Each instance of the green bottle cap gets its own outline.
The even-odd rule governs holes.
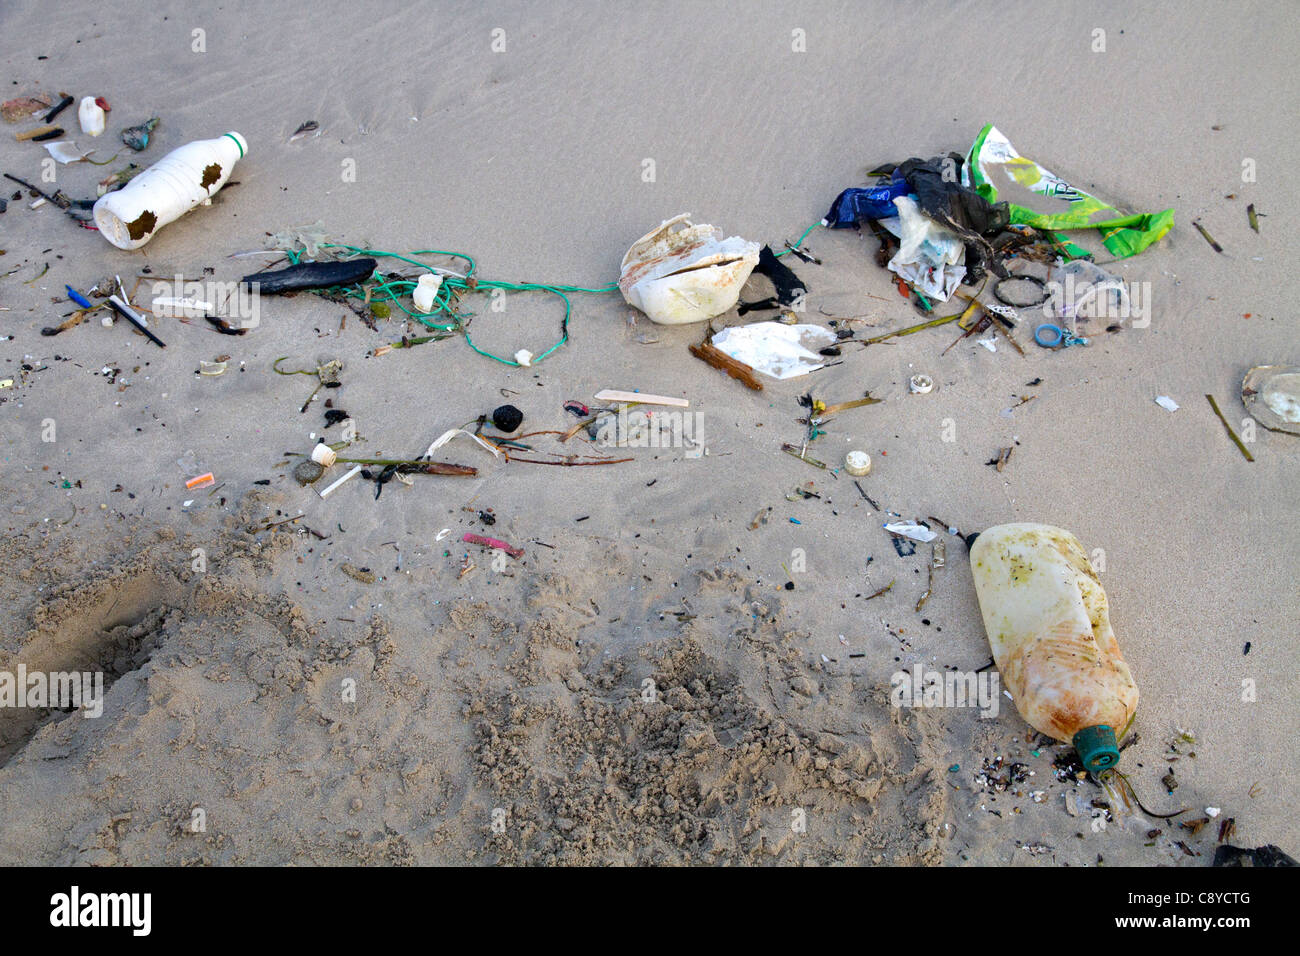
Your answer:
[[[1072,742],[1085,768],[1091,773],[1096,774],[1115,766],[1119,761],[1120,755],[1116,738],[1113,729],[1106,725],[1094,725],[1080,730],[1074,735]]]

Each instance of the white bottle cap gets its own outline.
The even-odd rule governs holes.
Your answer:
[[[845,469],[851,476],[860,477],[868,475],[871,470],[871,458],[866,452],[854,450],[847,453],[845,460]]]

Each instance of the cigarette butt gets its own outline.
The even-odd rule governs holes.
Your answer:
[[[210,472],[187,480],[186,484],[186,488],[190,490],[197,488],[207,487],[215,483],[214,474]]]

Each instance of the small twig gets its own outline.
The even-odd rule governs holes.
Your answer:
[[[305,515],[300,514],[280,521],[272,522],[267,522],[263,524],[259,531],[267,530],[271,528],[295,521],[301,520]]]
[[[1216,252],[1223,254],[1224,250],[1214,239],[1202,225],[1198,222],[1194,221],[1192,224],[1200,233]]]
[[[788,443],[783,443],[781,447],[782,451],[793,456],[804,462],[817,468],[825,470],[828,466],[823,462],[819,461],[808,456],[801,450],[795,446]]]
[[[853,483],[862,496],[876,511],[880,511],[879,505],[867,494],[858,481],[855,480]]]
[[[1249,462],[1254,462],[1255,459],[1231,426],[1217,404],[1216,401],[1212,395],[1207,394],[1206,397],[1215,413],[1223,424],[1231,439]]]

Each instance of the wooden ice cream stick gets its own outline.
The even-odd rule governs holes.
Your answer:
[[[689,407],[689,401],[685,399],[635,392],[606,389],[599,392],[594,396],[596,400],[617,403],[630,402],[677,407]]]

